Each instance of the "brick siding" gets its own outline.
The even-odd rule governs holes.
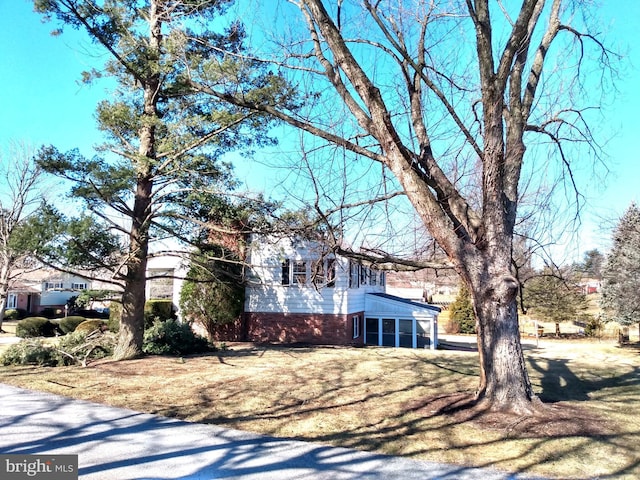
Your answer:
[[[274,343],[302,343],[332,345],[363,345],[364,319],[364,311],[346,315],[324,315],[250,312],[245,314],[243,319],[221,330],[216,336],[218,341],[244,341]],[[354,340],[352,319],[355,314],[359,316],[361,336]]]

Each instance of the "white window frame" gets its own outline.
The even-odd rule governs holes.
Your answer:
[[[6,308],[9,309],[16,309],[17,307],[17,295],[12,293],[9,293],[7,297],[7,301]]]
[[[307,270],[308,262],[304,260],[293,260],[291,263],[291,273],[292,279],[291,284],[301,286],[306,285],[309,276]]]
[[[353,339],[355,339],[359,338],[361,334],[360,321],[360,316],[356,315],[352,317],[353,335]]]
[[[350,261],[349,264],[349,288],[359,288],[360,284],[360,278],[359,269],[360,265],[356,262]]]
[[[319,287],[335,287],[336,273],[336,263],[335,258],[331,257],[331,258],[322,259],[312,262],[311,265],[313,280],[314,284]]]
[[[72,283],[71,285],[71,289],[74,290],[85,290],[88,288],[88,284],[85,282],[83,283]]]

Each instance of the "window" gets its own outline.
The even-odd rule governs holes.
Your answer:
[[[378,273],[377,270],[370,269],[369,285],[375,286],[377,283],[377,277]]]
[[[13,309],[17,308],[17,296],[14,294],[8,294],[7,301],[7,309]]]
[[[282,279],[281,284],[284,285],[290,285],[290,276],[291,268],[290,261],[289,259],[285,259],[282,263]]]
[[[325,260],[320,260],[312,262],[312,273],[314,284],[320,286],[335,287],[335,258],[330,258]]]
[[[355,339],[359,337],[361,333],[360,332],[360,319],[358,315],[352,317],[353,329],[353,338]]]
[[[359,286],[359,264],[358,264],[354,262],[350,262],[349,267],[349,288],[358,288]]]
[[[305,261],[293,261],[293,279],[292,283],[296,285],[302,285],[306,284],[307,278],[307,273],[306,268],[307,266]]]
[[[360,285],[366,285],[367,283],[368,272],[368,268],[367,268],[362,265],[360,265]]]
[[[335,282],[336,264],[335,258],[330,258],[326,260],[327,266],[327,287],[333,287],[335,286]]]
[[[85,290],[88,288],[87,283],[72,283],[71,288],[73,290]]]
[[[321,260],[312,262],[312,275],[313,281],[315,285],[320,286],[325,283],[325,273],[324,262]]]
[[[385,286],[386,284],[386,276],[385,272],[380,272],[380,284],[381,286]]]
[[[63,287],[63,283],[61,281],[58,281],[54,282],[45,282],[45,290],[60,289],[64,288]]]

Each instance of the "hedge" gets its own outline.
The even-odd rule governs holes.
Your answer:
[[[55,323],[48,319],[43,317],[28,317],[19,321],[16,326],[16,336],[23,338],[38,337],[51,337],[55,336],[58,330],[58,326]]]

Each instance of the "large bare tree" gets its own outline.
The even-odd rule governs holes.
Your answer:
[[[292,0],[279,3],[279,15],[291,14],[287,7],[297,7],[298,16],[287,22],[287,39],[272,61],[296,81],[306,96],[297,111],[249,99],[235,92],[221,91],[192,69],[192,86],[219,99],[271,114],[308,133],[353,153],[357,158],[379,163],[391,172],[422,221],[470,289],[477,319],[481,374],[476,396],[480,407],[526,413],[535,411],[539,404],[528,376],[519,336],[517,306],[518,283],[512,263],[513,240],[525,176],[555,161],[570,190],[575,190],[573,167],[577,155],[598,154],[589,124],[590,108],[599,104],[599,97],[589,104],[581,93],[599,93],[611,54],[588,28],[589,3],[569,0],[524,0],[517,2],[494,0],[348,0],[333,2],[318,0]]]
[[[0,331],[1,331],[10,288],[13,282],[30,269],[31,261],[30,252],[20,240],[26,223],[31,216],[37,213],[38,207],[45,201],[44,172],[34,163],[32,150],[26,143],[12,142],[5,151],[0,152],[0,299]]]

